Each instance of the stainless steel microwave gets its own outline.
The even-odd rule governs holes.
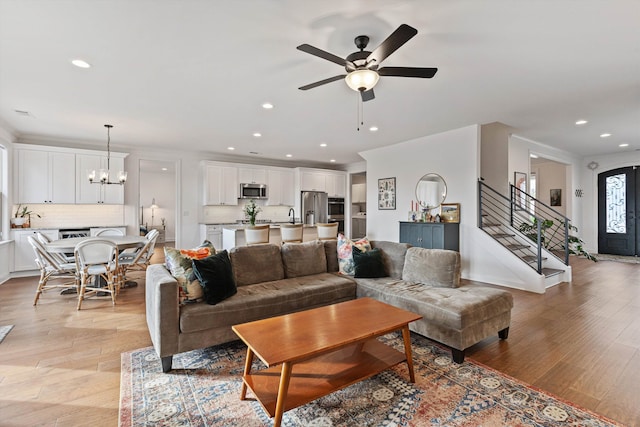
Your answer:
[[[240,198],[247,199],[267,199],[267,186],[263,184],[244,183],[240,185]]]

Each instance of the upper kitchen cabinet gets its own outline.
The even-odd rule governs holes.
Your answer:
[[[327,173],[325,178],[326,188],[326,192],[328,193],[328,197],[332,197],[343,198],[346,196],[346,173]]]
[[[267,184],[268,177],[267,176],[267,170],[264,168],[240,167],[238,169],[238,182],[244,184],[248,183],[251,184]]]
[[[316,171],[306,171],[304,170],[300,172],[301,187],[301,191],[320,191],[322,192],[326,191],[326,175],[324,172]]]
[[[352,187],[352,203],[366,203],[366,184],[362,183],[363,184],[353,184]]]
[[[105,169],[109,169],[111,175],[110,179],[114,180],[116,174],[120,171],[124,170],[124,157],[115,157],[112,152],[109,162],[109,167],[107,167],[107,157],[102,155],[92,154],[80,154],[76,155],[76,166],[75,170],[76,178],[76,204],[124,204],[124,187],[128,184],[120,185],[116,184],[108,185],[110,184],[102,185],[98,183],[91,183],[88,179],[88,172],[94,170]]]
[[[42,150],[17,149],[18,197],[17,203],[31,203],[35,204],[50,203],[75,203],[75,155],[71,153],[46,151]]]
[[[211,162],[204,162],[204,184],[203,188],[204,192],[203,205],[238,205],[239,189],[238,172],[238,168],[234,166],[228,166]]]
[[[269,169],[267,172],[268,198],[265,205],[274,206],[293,206],[295,197],[294,182],[294,173],[292,170],[278,169]]]

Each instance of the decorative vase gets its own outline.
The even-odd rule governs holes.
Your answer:
[[[26,221],[26,218],[22,217],[14,217],[16,218],[11,218],[11,224],[12,224],[16,227],[23,227]]]

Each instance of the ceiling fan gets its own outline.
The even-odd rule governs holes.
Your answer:
[[[345,67],[347,74],[342,74],[312,83],[298,88],[302,90],[308,90],[344,78],[350,88],[361,93],[362,101],[368,101],[375,98],[373,88],[378,81],[380,76],[431,78],[436,74],[438,68],[398,67],[385,67],[379,68],[381,62],[416,35],[418,31],[414,28],[406,24],[402,24],[372,52],[364,50],[369,42],[369,37],[365,35],[357,36],[354,41],[359,51],[350,54],[344,59],[308,44],[301,44],[297,49]]]

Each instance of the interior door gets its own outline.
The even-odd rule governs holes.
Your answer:
[[[636,195],[640,189],[637,166],[609,170],[598,175],[598,253],[637,256],[640,246],[636,213],[640,212],[638,205],[640,198]]]

